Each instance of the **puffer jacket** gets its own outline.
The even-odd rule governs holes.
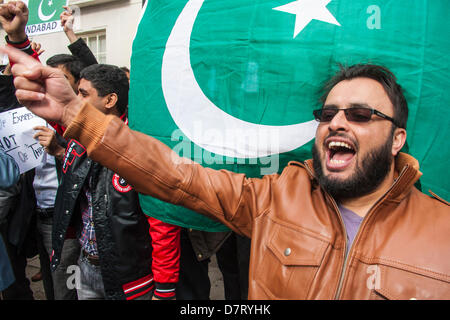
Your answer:
[[[62,169],[62,180],[56,197],[52,239],[53,245],[53,252],[51,260],[51,267],[53,271],[59,264],[63,244],[69,225],[74,226],[80,233],[81,225],[80,197],[83,192],[83,185],[88,182],[87,176],[91,174],[93,187],[91,191],[92,197],[94,226],[95,230],[101,270],[106,295],[107,299],[132,299],[140,296],[156,288],[155,295],[162,299],[174,297],[179,273],[179,227],[167,224],[144,215],[139,204],[137,192],[120,176],[88,158],[85,148],[76,140],[70,140],[64,157]]]
[[[182,162],[170,148],[153,138],[129,129],[113,117],[104,115],[86,102],[66,130],[66,136],[80,139],[87,148],[89,156],[125,177],[138,191],[187,208],[217,219],[237,232],[252,239],[249,279],[249,299],[450,299],[450,206],[446,201],[422,193],[413,186],[421,175],[417,160],[401,152],[395,162],[396,179],[392,186],[373,206],[364,218],[348,254],[346,254],[347,241],[345,228],[336,201],[320,188],[315,177],[311,160],[302,163],[292,162],[279,174],[268,175],[258,179],[224,170],[213,170],[186,159]]]

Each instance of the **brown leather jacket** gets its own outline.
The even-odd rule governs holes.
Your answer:
[[[372,208],[364,219],[347,256],[345,230],[335,201],[319,188],[314,178],[311,161],[302,164],[293,161],[279,174],[269,175],[259,179],[250,179],[241,174],[204,168],[189,160],[180,158],[165,145],[152,138],[129,129],[117,118],[106,116],[89,105],[84,106],[66,132],[66,136],[77,139],[86,146],[90,157],[120,174],[140,192],[186,207],[219,220],[234,230],[252,239],[249,281],[249,299],[450,299],[450,206],[444,200],[432,198],[418,191],[413,185],[421,175],[417,160],[405,154],[400,154],[396,162],[398,177],[390,189]]]

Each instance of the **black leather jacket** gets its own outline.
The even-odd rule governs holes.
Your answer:
[[[17,108],[22,107],[18,101],[15,95],[15,88],[13,82],[13,75],[0,75],[0,102],[1,100],[0,109],[0,113],[13,109]],[[0,71],[4,71],[3,70],[5,66],[1,66]]]
[[[56,196],[53,230],[53,252],[51,260],[51,269],[55,269],[59,263],[63,244],[69,225],[75,226],[78,235],[82,228],[79,196],[83,193],[83,185],[88,181],[87,177],[91,171],[94,186],[91,190],[92,197],[94,225],[105,292],[108,299],[128,299],[153,286],[152,263],[152,248],[148,222],[139,205],[138,194],[122,179],[118,175],[88,158],[85,148],[75,140],[71,140],[68,144],[62,165],[62,180]],[[134,287],[138,287],[138,289],[129,290]]]

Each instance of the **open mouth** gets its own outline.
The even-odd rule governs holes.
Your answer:
[[[326,165],[328,170],[333,171],[343,170],[350,165],[356,153],[356,147],[351,142],[334,139],[329,139],[326,143],[326,147],[327,151],[326,152],[327,158]]]

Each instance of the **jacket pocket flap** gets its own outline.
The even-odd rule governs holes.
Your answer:
[[[268,247],[281,263],[286,266],[318,266],[320,265],[328,245],[328,242],[302,231],[277,224],[274,224],[274,232],[268,244]]]

